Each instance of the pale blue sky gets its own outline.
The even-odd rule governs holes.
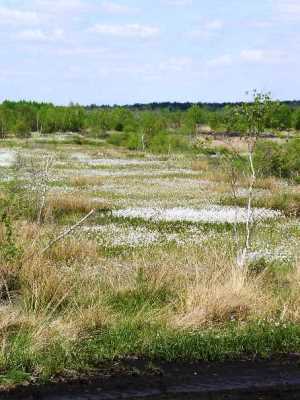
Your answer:
[[[50,101],[60,104],[71,102],[104,104],[161,101],[232,101],[243,99],[245,91],[254,88],[271,92],[276,99],[300,99],[300,0],[94,0],[0,0],[0,100],[21,98]]]

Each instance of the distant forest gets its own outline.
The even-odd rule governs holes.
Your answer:
[[[155,111],[163,109],[170,111],[186,111],[190,108],[195,105],[206,109],[212,111],[220,110],[226,107],[230,107],[237,106],[243,104],[240,102],[224,102],[220,103],[216,102],[152,102],[150,103],[142,103],[128,104],[121,106],[129,110],[137,110],[142,111],[151,110]],[[287,106],[291,108],[300,108],[300,100],[289,100],[287,101],[281,101],[280,103]],[[84,108],[89,109],[94,109],[113,108],[120,106],[116,105],[111,106],[109,105],[100,105],[92,104]]]
[[[232,115],[233,110],[241,103],[190,103],[168,102],[117,106],[99,105],[82,106],[78,104],[71,104],[67,106],[57,106],[51,103],[44,103],[25,101],[4,101],[0,106],[0,137],[4,138],[11,135],[19,137],[29,137],[33,131],[42,134],[49,134],[59,132],[75,132],[86,135],[104,136],[108,133],[123,133],[130,142],[134,143],[141,138],[146,142],[156,137],[161,139],[169,134],[188,135],[197,134],[201,129],[212,132],[243,132],[243,126],[233,122]],[[286,101],[278,103],[274,111],[268,116],[267,127],[278,131],[291,130],[300,130],[300,101]]]

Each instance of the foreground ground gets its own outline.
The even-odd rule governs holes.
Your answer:
[[[257,180],[255,189],[253,217],[255,221],[250,250],[247,255],[247,268],[238,268],[237,259],[245,238],[247,179],[239,175],[233,194],[229,171],[213,157],[182,155],[155,156],[141,153],[132,153],[104,145],[82,145],[61,141],[31,139],[25,142],[3,141],[0,153],[2,218],[1,229],[1,295],[0,322],[1,347],[0,354],[1,383],[6,387],[16,383],[40,381],[58,376],[74,377],[92,370],[104,361],[137,357],[149,360],[186,361],[252,358],[300,351],[300,264],[299,186],[273,178]],[[93,215],[68,235],[54,244],[53,240],[93,210]]]
[[[191,363],[169,363],[165,362],[155,363],[143,360],[130,360],[103,365],[96,375],[92,373],[87,377],[83,376],[74,381],[54,381],[47,385],[35,385],[11,390],[2,394],[2,398],[12,399],[77,400],[90,400],[145,399],[160,400],[167,399],[178,400],[195,399],[200,400],[208,399],[212,400],[235,399],[243,400],[258,399],[264,400],[271,399],[298,399],[300,394],[299,356],[295,356],[284,359],[274,360],[241,361],[216,363],[211,364],[203,362]]]

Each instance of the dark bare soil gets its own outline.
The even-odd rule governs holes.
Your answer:
[[[300,355],[294,355],[287,358],[264,361],[247,361],[216,363],[167,363],[132,360],[113,364],[94,372],[91,376],[73,379],[69,378],[59,379],[45,386],[31,385],[0,393],[0,399],[25,400],[83,400],[154,399],[158,400],[163,399],[183,400],[196,399],[231,399],[235,400],[252,399],[286,399],[291,400],[300,398]]]

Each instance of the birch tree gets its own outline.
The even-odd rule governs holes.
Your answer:
[[[253,215],[252,211],[253,193],[256,181],[256,170],[253,157],[256,145],[259,139],[266,131],[270,126],[274,127],[274,118],[279,103],[272,101],[270,93],[261,93],[255,90],[253,92],[253,100],[250,102],[246,102],[233,109],[233,120],[237,127],[238,125],[241,133],[246,139],[247,143],[247,154],[249,169],[249,177],[247,201],[247,208],[246,231],[244,244],[242,250],[238,256],[238,262],[239,266],[244,267],[249,249],[251,244],[251,233],[253,225]]]

